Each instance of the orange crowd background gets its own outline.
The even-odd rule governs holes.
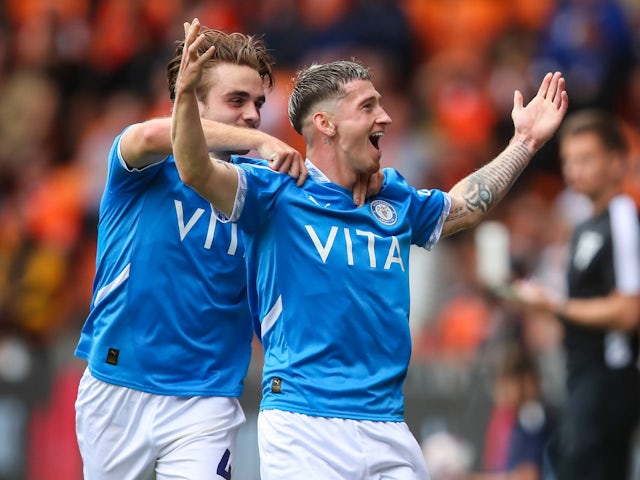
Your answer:
[[[276,85],[263,110],[262,128],[302,149],[304,144],[290,126],[285,112],[289,81],[297,69],[312,62],[354,57],[369,66],[393,123],[382,142],[383,165],[398,169],[414,186],[447,190],[458,180],[498,154],[512,134],[511,111],[515,88],[530,98],[545,72],[559,70],[565,75],[572,110],[597,106],[615,113],[624,124],[633,148],[627,190],[640,203],[640,4],[635,0],[4,0],[0,4],[0,480],[80,479],[81,467],[75,441],[73,404],[82,365],[72,354],[90,302],[94,267],[97,213],[111,141],[128,124],[171,113],[164,69],[183,33],[182,24],[197,16],[204,25],[228,31],[240,31],[264,37],[276,60]],[[503,357],[498,354],[518,345],[536,360],[542,374],[542,394],[549,403],[558,404],[562,398],[562,365],[558,326],[511,312],[489,293],[476,273],[477,252],[473,231],[444,240],[431,254],[412,256],[412,328],[415,340],[412,365],[407,381],[407,418],[417,436],[427,438],[437,423],[466,436],[476,469],[489,453],[485,435],[488,414],[468,415],[473,406],[467,392],[481,390],[487,413],[496,399],[489,384]],[[569,230],[585,211],[582,202],[563,188],[554,141],[541,150],[505,201],[491,216],[508,230],[511,277],[536,275],[562,287],[563,254]],[[259,358],[255,359],[247,381],[247,409],[254,407],[258,397]]]

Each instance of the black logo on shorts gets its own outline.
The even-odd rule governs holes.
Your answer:
[[[282,385],[282,379],[278,377],[276,377],[272,379],[271,391],[274,393],[281,393]]]
[[[107,354],[106,363],[114,365],[118,365],[119,350],[114,348],[109,348]]]

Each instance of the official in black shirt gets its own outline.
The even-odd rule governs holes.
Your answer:
[[[515,283],[515,297],[523,304],[555,314],[564,326],[564,343],[567,361],[567,395],[551,450],[557,480],[629,480],[633,435],[640,417],[640,373],[638,369],[638,333],[640,321],[640,223],[635,202],[622,191],[627,168],[628,145],[616,119],[604,112],[588,110],[575,113],[566,118],[558,133],[563,176],[568,187],[588,197],[593,204],[593,215],[574,229],[570,246],[567,269],[567,299],[559,300],[539,286],[529,282]]]

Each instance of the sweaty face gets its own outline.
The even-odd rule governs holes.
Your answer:
[[[223,123],[242,127],[259,128],[261,118],[260,111],[265,101],[264,81],[252,67],[223,63],[215,66],[205,72],[202,82],[209,86],[203,101],[199,103],[201,117]],[[236,153],[247,153],[245,152],[232,152]]]
[[[357,80],[346,85],[347,95],[336,101],[335,110],[332,120],[336,128],[336,135],[335,139],[340,156],[344,158],[352,169],[358,173],[373,173],[379,169],[381,156],[380,145],[380,140],[384,133],[386,126],[391,123],[391,119],[381,105],[381,97],[370,81]]]
[[[589,132],[585,132],[569,136],[562,139],[560,145],[560,155],[562,163],[562,172],[567,186],[579,193],[595,198],[605,189],[609,188],[615,174],[616,162],[613,154],[606,149],[597,135]]]

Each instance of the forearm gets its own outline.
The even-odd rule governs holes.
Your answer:
[[[589,298],[584,299],[576,298],[571,298],[556,307],[556,313],[564,317],[567,321],[581,325],[602,328],[611,328],[625,330],[630,330],[638,328],[640,312],[640,296],[632,296],[615,293],[605,297]]]
[[[258,150],[265,140],[267,134],[256,129],[236,126],[226,124],[206,119],[201,119],[205,140],[209,151],[230,151],[253,150]]]
[[[232,211],[238,184],[238,179],[235,167],[226,162],[218,160],[212,161],[209,156],[206,139],[201,125],[195,93],[191,91],[177,93],[175,102],[172,120],[171,136],[174,156],[181,180],[192,188],[214,205],[217,209],[225,214],[230,215]]]
[[[131,126],[124,135],[132,138],[127,144],[131,151],[132,155],[155,154],[169,155],[173,152],[171,135],[172,121],[171,117],[153,119]],[[200,118],[208,151],[222,151],[249,150],[259,148],[265,134],[257,130],[229,125],[211,120]]]
[[[443,229],[443,237],[460,230],[474,226],[497,204],[502,200],[529,162],[535,151],[531,143],[520,137],[515,136],[504,151],[493,160],[459,182],[449,191],[452,202],[452,207]]]
[[[177,92],[173,111],[171,129],[171,140],[173,152],[176,159],[176,164],[181,178],[184,182],[197,190],[197,182],[205,182],[206,177],[210,174],[211,163],[205,138],[199,115],[196,95],[194,91]]]
[[[451,208],[443,229],[443,236],[474,226],[504,197],[536,151],[552,136],[560,124],[568,108],[568,98],[565,88],[565,81],[559,72],[546,74],[536,95],[525,107],[521,91],[514,91],[514,106],[511,114],[514,124],[514,136],[507,147],[497,158],[457,184],[450,190]]]

